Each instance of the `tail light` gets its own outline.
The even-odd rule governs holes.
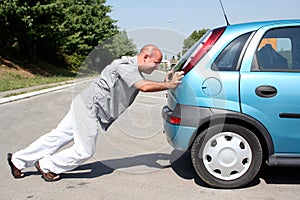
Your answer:
[[[214,30],[208,35],[206,37],[200,44],[190,57],[190,60],[186,62],[185,67],[184,65],[183,70],[185,74],[191,70],[199,61],[212,47],[220,37],[224,31],[225,31],[226,27],[222,27]]]
[[[170,116],[169,122],[173,124],[175,124],[179,125],[181,122],[181,118],[173,116]]]

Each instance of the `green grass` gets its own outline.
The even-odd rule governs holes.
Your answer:
[[[34,86],[46,84],[53,83],[61,82],[74,79],[74,77],[58,76],[51,76],[47,77],[39,75],[36,75],[32,77],[25,77],[15,72],[7,72],[5,73],[1,73],[0,82],[0,92],[5,91]]]
[[[18,89],[23,88],[27,88],[32,86],[36,86],[53,83],[63,82],[71,80],[76,78],[80,78],[93,76],[98,73],[94,71],[85,71],[75,72],[59,66],[55,66],[42,60],[38,59],[34,62],[30,62],[23,58],[11,58],[6,57],[6,58],[0,56],[0,92]]]
[[[73,72],[63,68],[57,67],[45,62],[41,61],[37,63],[33,64],[28,62],[22,61],[15,59],[5,59],[0,57],[0,92],[17,89],[24,88],[46,84],[53,83],[61,82],[73,79],[75,78],[77,74]]]

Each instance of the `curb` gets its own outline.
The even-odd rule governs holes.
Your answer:
[[[36,96],[47,93],[63,89],[74,86],[76,85],[85,83],[90,82],[94,80],[94,78],[90,79],[78,82],[68,84],[60,86],[53,87],[41,90],[30,92],[14,96],[8,97],[0,98],[0,105],[3,104],[19,100],[31,97]]]

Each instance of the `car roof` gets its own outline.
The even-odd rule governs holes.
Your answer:
[[[228,24],[227,28],[231,28],[235,29],[235,28],[247,30],[256,30],[264,26],[276,24],[290,24],[299,23],[300,25],[300,19],[290,19],[288,20],[276,20],[262,21],[250,22],[240,23],[229,25]]]

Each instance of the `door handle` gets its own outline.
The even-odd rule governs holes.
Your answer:
[[[256,88],[255,92],[257,96],[263,97],[266,98],[270,98],[276,96],[277,92],[277,89],[276,88],[272,86],[264,85],[265,86],[260,86]]]

